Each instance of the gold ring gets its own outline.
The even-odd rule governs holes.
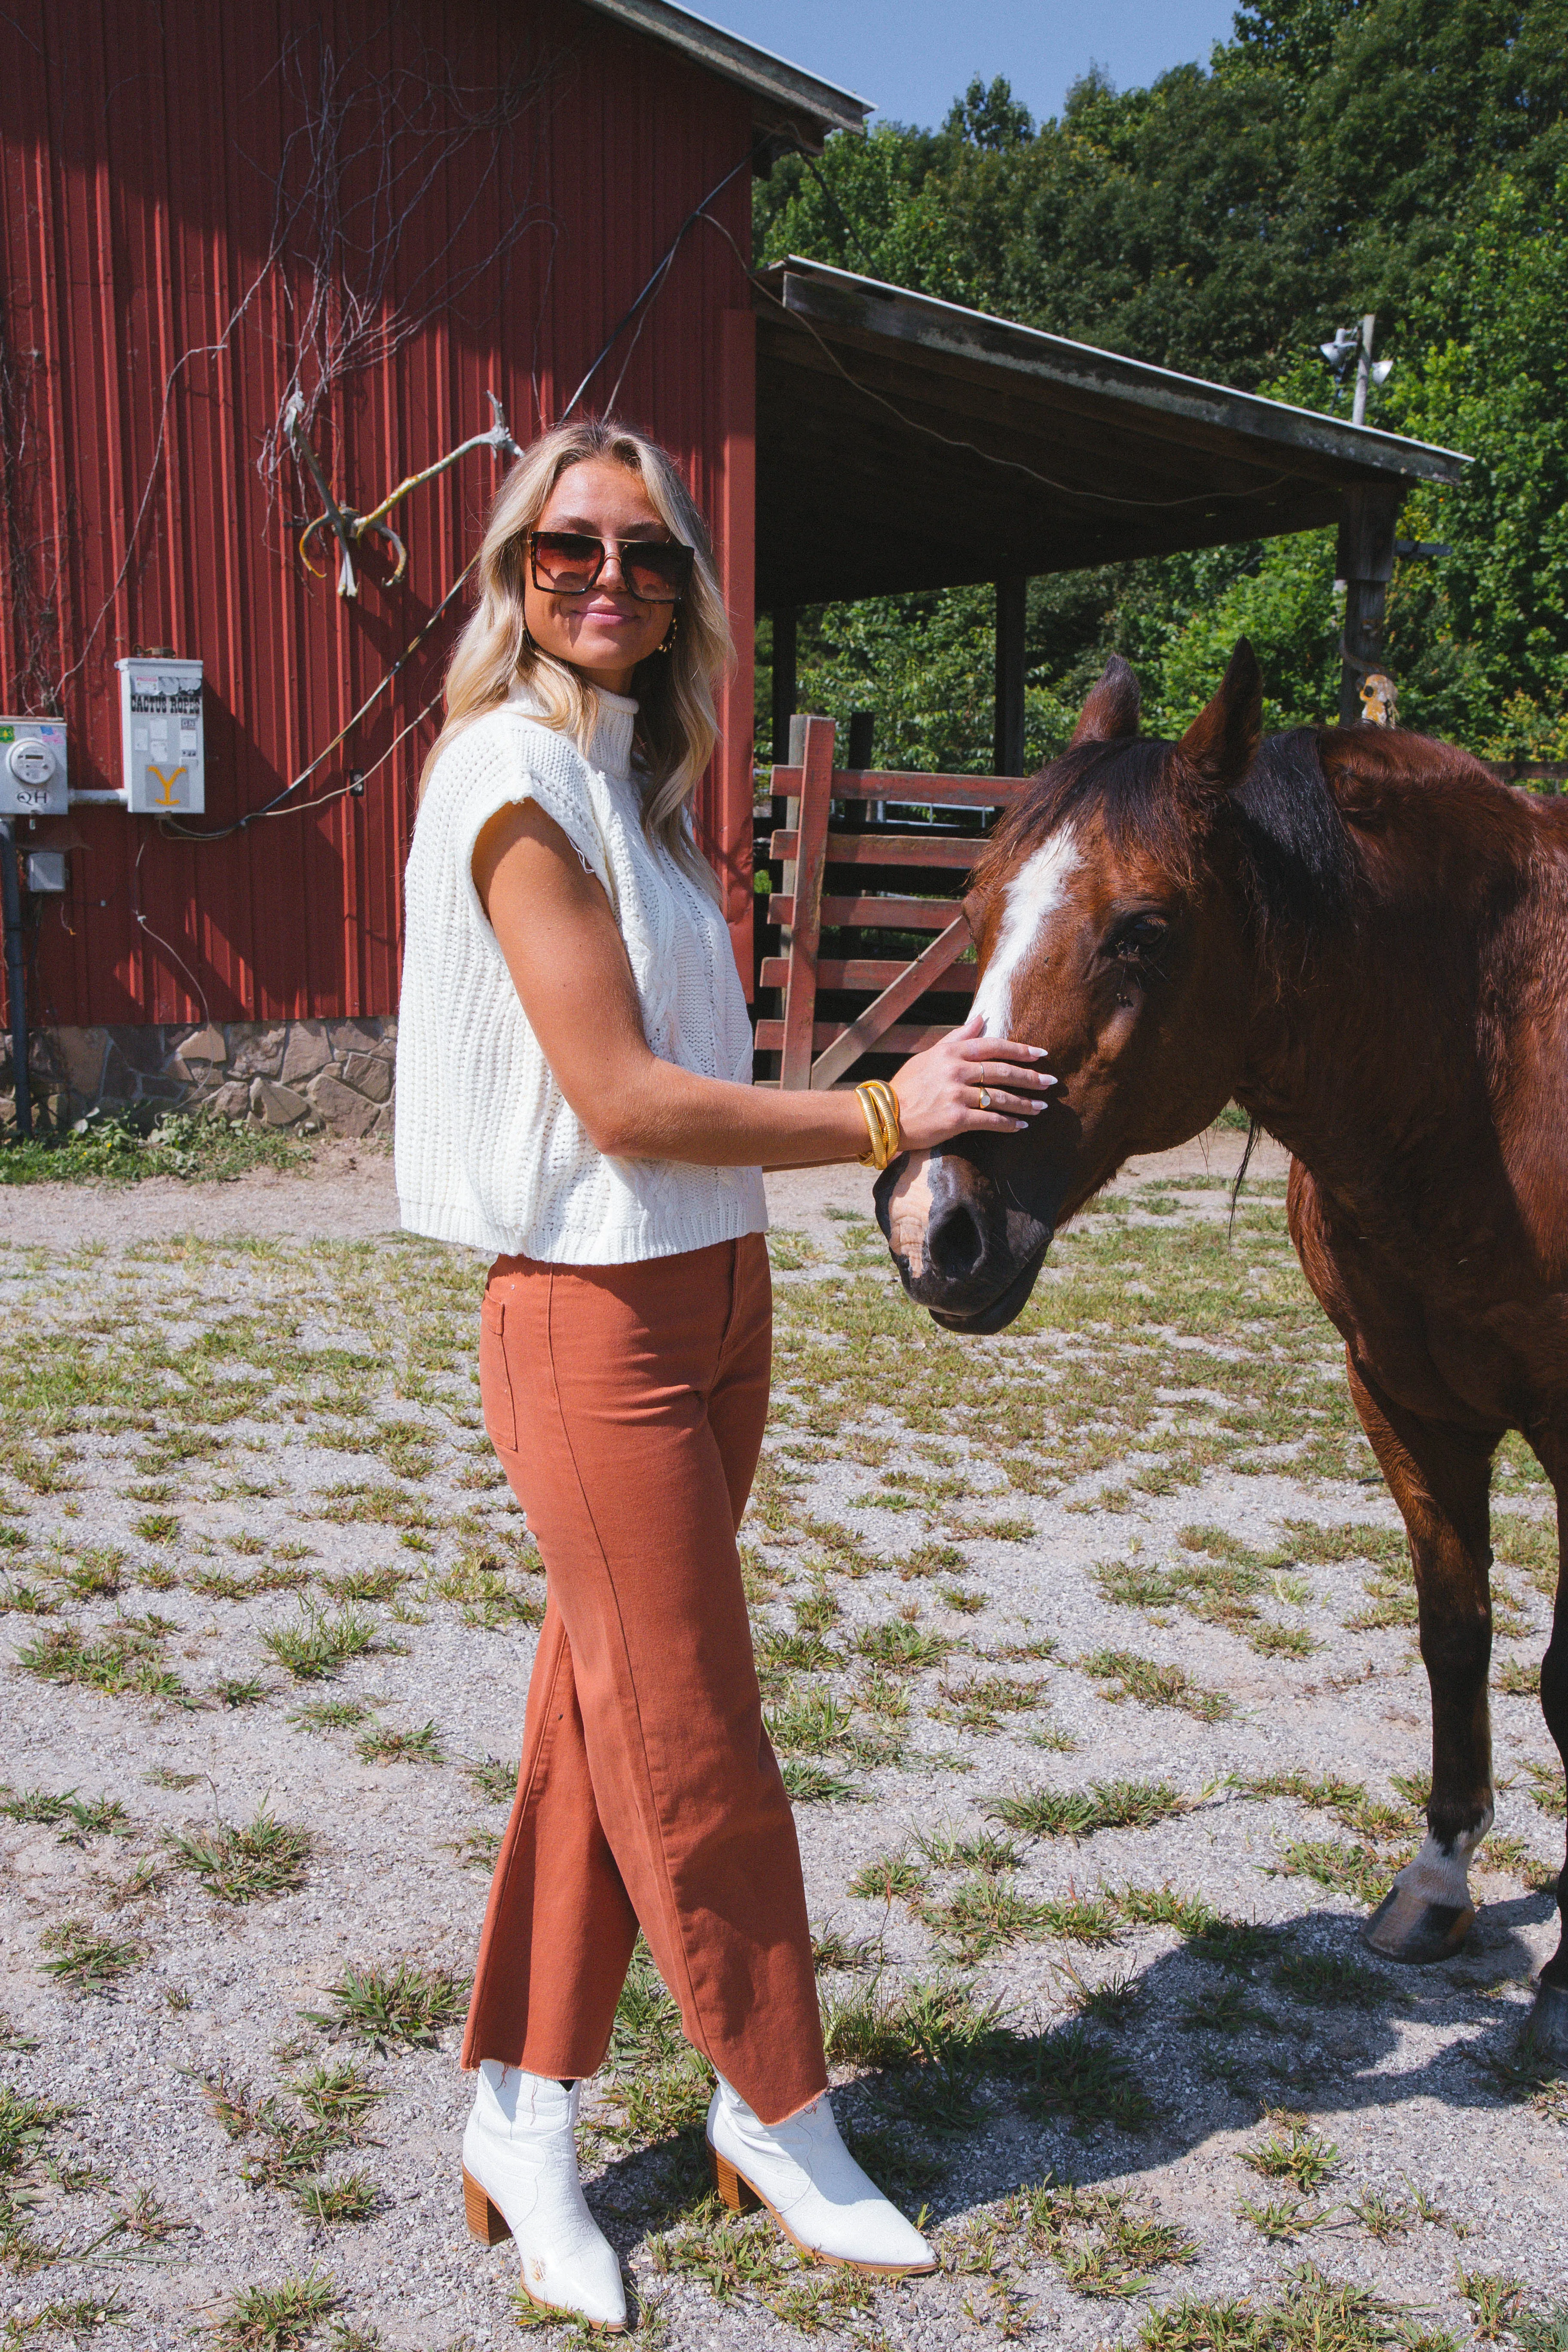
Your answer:
[[[991,1099],[989,1092],[983,1079],[980,1087],[980,1102],[979,1106],[984,1112],[989,1110],[991,1106]]]

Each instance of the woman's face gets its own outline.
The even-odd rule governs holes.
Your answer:
[[[617,555],[611,553],[593,587],[579,594],[558,594],[534,585],[531,562],[525,566],[524,612],[530,633],[541,649],[571,665],[595,684],[618,694],[629,692],[637,665],[657,649],[668,633],[675,613],[671,604],[645,601],[628,592]],[[579,533],[615,544],[638,539],[669,541],[671,533],[650,501],[639,475],[612,458],[585,458],[562,474],[534,529]]]

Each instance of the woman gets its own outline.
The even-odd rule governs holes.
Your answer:
[[[719,2074],[706,2130],[717,2181],[731,2204],[759,2198],[803,2250],[879,2274],[931,2267],[931,2250],[847,2155],[831,2115],[794,1817],[763,1725],[735,1541],[765,1425],[771,1344],[763,1168],[886,1159],[966,1129],[1015,1130],[1044,1101],[1035,1049],[961,1032],[902,1066],[895,1089],[805,1094],[752,1091],[747,1015],[714,881],[693,842],[689,803],[716,741],[713,689],[732,653],[706,529],[668,455],[608,421],[557,427],[518,461],[497,499],[479,559],[480,597],[450,666],[447,722],[428,763],[407,873],[407,932],[398,1043],[396,1172],[405,1225],[493,1254],[481,1317],[480,1383],[486,1426],[542,1550],[549,1598],[529,1692],[519,1789],[490,1892],[462,2057],[480,2077],[462,2152],[468,2225],[490,2243],[510,2231],[532,2300],[615,2328],[626,2318],[620,2267],[582,2200],[573,2137],[581,2082],[601,2064],[639,1924],[692,2040]]]

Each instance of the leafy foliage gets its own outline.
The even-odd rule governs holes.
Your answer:
[[[1037,125],[1003,80],[973,83],[937,131],[882,123],[868,139],[833,139],[820,160],[784,159],[755,194],[755,246],[764,265],[795,252],[1190,373],[1328,411],[1349,402],[1324,373],[1315,345],[1365,311],[1377,314],[1379,352],[1396,362],[1369,421],[1472,454],[1477,463],[1456,490],[1420,489],[1407,502],[1400,534],[1449,548],[1438,561],[1401,563],[1391,593],[1388,650],[1405,723],[1453,737],[1487,757],[1560,759],[1567,754],[1568,370],[1568,24],[1563,0],[1258,0],[1209,59],[1121,93],[1096,69],[1074,85],[1059,117]],[[1033,581],[1026,629],[1026,746],[1031,764],[1062,747],[1089,680],[1115,650],[1139,668],[1152,727],[1178,732],[1208,696],[1237,635],[1248,634],[1263,659],[1271,726],[1320,721],[1336,707],[1339,632],[1330,531]],[[824,608],[800,616],[800,706],[834,714],[875,710],[879,765],[982,772],[991,763],[993,609],[990,589],[969,586]],[[765,625],[759,636],[759,735],[765,745],[772,647]]]

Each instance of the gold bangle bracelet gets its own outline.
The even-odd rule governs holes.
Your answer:
[[[855,1089],[867,1126],[869,1141],[869,1149],[859,1156],[858,1164],[879,1171],[886,1164],[881,1155],[884,1139],[879,1110],[863,1085]]]
[[[885,1111],[871,1085],[868,1083],[858,1087],[856,1090],[867,1125],[870,1147],[859,1162],[879,1173],[891,1157]]]
[[[880,1173],[903,1150],[900,1112],[895,1090],[884,1081],[875,1080],[863,1083],[856,1088],[868,1128],[870,1148],[858,1162]]]
[[[875,1080],[869,1082],[882,1109],[885,1128],[887,1131],[889,1159],[898,1156],[904,1147],[901,1130],[901,1110],[894,1087],[889,1082]]]

